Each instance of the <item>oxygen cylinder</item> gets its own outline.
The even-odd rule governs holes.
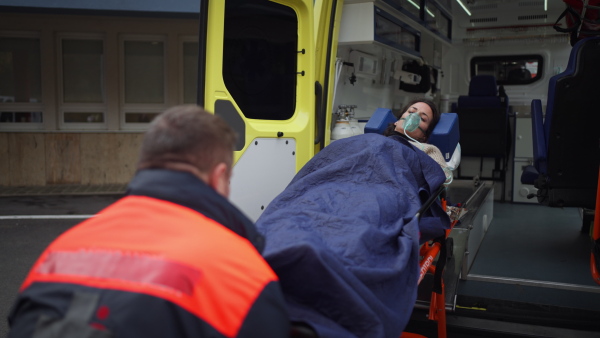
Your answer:
[[[348,120],[338,120],[335,125],[331,133],[331,140],[337,140],[348,137],[355,135],[352,129]]]
[[[353,135],[359,135],[364,133],[363,129],[361,129],[361,127],[356,119],[351,118],[350,120],[349,118],[349,124],[351,129],[353,133]]]

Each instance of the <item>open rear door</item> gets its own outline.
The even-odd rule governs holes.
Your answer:
[[[339,32],[344,0],[323,0],[314,2],[314,22],[315,28],[314,32],[315,50],[315,87],[317,95],[317,104],[315,112],[316,116],[316,128],[315,153],[330,143],[332,116],[334,109],[333,105],[335,92],[335,78],[336,60]]]
[[[300,168],[314,155],[316,138],[315,99],[315,45],[313,41],[313,0],[201,0],[198,104],[227,120],[237,133],[239,138],[236,147],[230,199],[236,205],[252,219],[256,220],[272,199],[283,190]]]

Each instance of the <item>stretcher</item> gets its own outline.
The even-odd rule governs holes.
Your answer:
[[[446,301],[445,288],[443,278],[443,273],[447,259],[452,255],[453,247],[453,239],[449,237],[450,232],[458,222],[458,215],[451,217],[451,225],[450,229],[446,230],[444,236],[423,244],[420,249],[420,254],[421,258],[419,266],[420,266],[419,285],[428,273],[434,275],[428,318],[437,323],[438,338],[446,338]],[[445,196],[445,186],[443,185],[438,189],[437,194],[431,196],[415,216],[417,218],[438,198],[441,200],[442,206],[447,211],[447,204]],[[425,336],[415,333],[405,332],[401,334],[401,338],[416,338]]]

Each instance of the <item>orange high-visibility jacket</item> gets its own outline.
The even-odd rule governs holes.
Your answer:
[[[116,337],[280,337],[288,335],[288,319],[285,311],[277,277],[251,242],[222,224],[194,210],[166,200],[147,196],[131,195],[121,199],[92,218],[67,231],[48,247],[34,265],[22,286],[19,300],[11,316],[11,332],[16,338],[21,319],[39,333],[46,329],[40,322],[47,320],[46,326],[64,328],[71,322],[85,322],[85,329],[109,332]],[[37,313],[37,318],[29,318],[27,311]]]

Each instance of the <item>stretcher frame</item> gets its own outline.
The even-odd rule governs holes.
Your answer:
[[[419,285],[427,273],[433,274],[434,278],[429,309],[428,319],[437,322],[437,326],[438,338],[447,338],[446,322],[445,286],[443,280],[443,274],[446,262],[448,258],[448,249],[452,250],[451,239],[449,235],[451,231],[458,222],[458,219],[451,220],[450,228],[446,230],[443,236],[432,241],[424,243],[420,249],[420,253],[421,259],[419,264],[420,270],[418,283]],[[447,212],[447,203],[444,194],[446,186],[442,184],[438,190],[425,202],[414,217],[419,219],[421,214],[430,207],[433,202],[439,198],[442,204],[442,208]],[[428,338],[415,333],[403,332],[400,338]],[[433,264],[437,256],[437,261],[435,265]]]
[[[450,227],[442,238],[423,244],[420,250],[420,273],[418,283],[419,285],[427,273],[434,274],[434,285],[432,289],[428,315],[428,319],[437,322],[437,338],[447,338],[446,321],[445,289],[443,279],[444,268],[448,257],[448,246],[447,242],[451,231],[458,222],[458,219],[453,219],[451,223]],[[597,217],[595,212],[591,237],[592,245],[590,257],[590,268],[592,277],[597,284],[600,284],[600,217]],[[445,187],[443,184],[436,194],[432,195],[428,201],[424,204],[415,217],[419,218],[422,213],[439,197],[441,201],[443,209],[447,211],[446,197],[442,197]],[[599,166],[598,183],[595,205],[595,211],[600,210],[600,168]],[[403,332],[400,338],[426,338],[425,336],[415,333]],[[437,263],[433,265],[437,256]]]

